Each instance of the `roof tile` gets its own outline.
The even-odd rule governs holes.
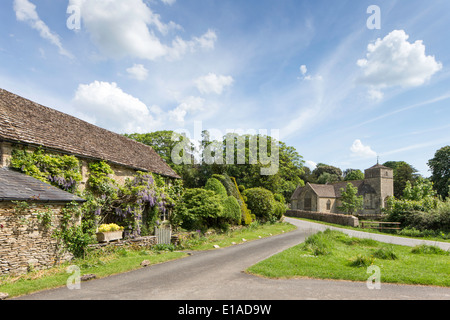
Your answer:
[[[169,177],[180,178],[156,152],[153,148],[118,134],[96,126],[74,117],[31,101],[0,88],[0,140],[4,140],[42,146],[46,148],[84,157],[107,161],[135,169],[154,173]]]

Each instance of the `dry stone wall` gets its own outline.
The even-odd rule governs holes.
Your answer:
[[[0,275],[9,274],[22,274],[28,271],[44,269],[54,266],[56,264],[70,260],[73,256],[61,250],[57,240],[52,235],[53,231],[60,226],[60,214],[63,204],[41,204],[37,203],[30,205],[30,209],[20,213],[15,210],[16,204],[9,202],[0,202]],[[52,214],[51,225],[45,226],[38,218],[38,213],[48,209],[50,209]]]
[[[302,218],[331,223],[347,226],[355,227],[359,227],[359,219],[355,216],[339,214],[314,212],[298,210],[288,210],[285,215],[289,217],[295,217]]]

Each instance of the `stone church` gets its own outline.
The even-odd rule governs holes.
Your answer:
[[[358,188],[358,195],[363,196],[364,201],[363,208],[357,213],[361,215],[373,215],[382,214],[382,208],[386,207],[387,198],[394,196],[393,179],[393,169],[377,164],[365,170],[365,179],[353,181],[345,181],[332,184],[315,184],[307,183],[306,186],[297,188],[291,198],[291,210],[297,210],[327,213],[343,213],[338,209],[341,205],[341,189],[345,189],[347,184],[351,183]]]

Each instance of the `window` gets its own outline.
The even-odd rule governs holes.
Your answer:
[[[331,200],[328,200],[327,203],[327,210],[330,211],[331,209]]]
[[[304,201],[304,210],[307,211],[311,211],[312,209],[312,199],[310,198],[305,198]]]
[[[375,195],[373,194],[365,194],[364,199],[364,208],[367,209],[373,209],[375,208],[374,204],[375,200]]]

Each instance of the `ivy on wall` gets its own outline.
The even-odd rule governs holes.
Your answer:
[[[161,218],[169,218],[168,214],[181,195],[183,189],[181,181],[174,181],[170,184],[166,183],[162,177],[149,173],[139,172],[131,179],[127,179],[124,185],[119,185],[111,176],[115,173],[106,161],[96,161],[88,163],[89,173],[86,188],[82,193],[77,188],[82,179],[80,161],[74,156],[47,154],[40,148],[32,152],[21,149],[14,149],[12,153],[11,166],[30,176],[69,192],[75,193],[86,200],[84,204],[70,203],[63,211],[63,222],[59,230],[55,231],[55,236],[63,241],[67,249],[76,256],[84,255],[86,249],[89,244],[95,241],[94,237],[98,225],[105,222],[113,222],[123,226],[128,236],[135,236],[148,235],[153,232],[153,228],[161,223]],[[68,223],[76,216],[82,216],[81,224]]]
[[[68,192],[75,193],[78,185],[82,181],[82,176],[80,170],[80,164],[77,158],[73,156],[49,154],[44,152],[40,147],[33,152],[29,152],[22,149],[15,149],[12,151],[11,166],[26,174],[46,183],[48,183],[61,189]]]

